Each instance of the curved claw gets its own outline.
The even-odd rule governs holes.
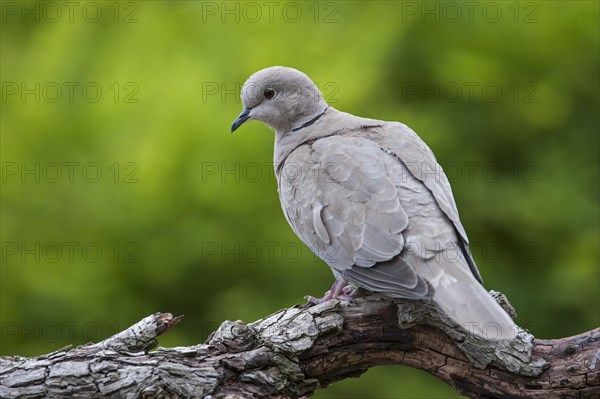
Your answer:
[[[350,297],[354,295],[356,291],[356,289],[354,286],[350,285],[346,285],[342,290],[342,293],[345,295]]]
[[[317,305],[325,302],[332,299],[337,299],[343,302],[354,304],[353,296],[357,291],[354,287],[350,285],[346,285],[345,281],[336,280],[331,289],[326,292],[322,298],[317,298],[309,295],[303,296],[308,302]]]

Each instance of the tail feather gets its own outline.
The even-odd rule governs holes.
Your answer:
[[[419,275],[425,278],[434,289],[433,298],[438,307],[449,317],[466,330],[488,340],[510,340],[515,338],[518,328],[512,319],[485,289],[471,271],[467,262],[462,255],[449,254],[428,259],[413,256],[407,261],[418,270]]]
[[[514,339],[517,332],[517,327],[511,318],[483,287],[473,277],[472,281],[460,281],[434,290],[434,299],[437,305],[452,319],[468,331],[489,340],[507,340]]]

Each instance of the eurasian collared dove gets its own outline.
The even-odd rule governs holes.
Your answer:
[[[407,126],[398,122],[388,122],[363,118],[339,111],[328,105],[311,79],[300,71],[285,67],[270,67],[254,73],[243,85],[241,97],[244,109],[231,126],[232,132],[249,119],[261,121],[275,130],[274,164],[281,204],[289,224],[302,241],[332,268],[336,281],[322,299],[307,297],[310,302],[317,303],[334,298],[349,300],[349,284],[393,298],[425,299],[430,297],[451,318],[464,328],[488,339],[512,339],[517,330],[512,320],[483,287],[481,277],[470,252],[468,239],[460,220],[448,180],[429,147]]]

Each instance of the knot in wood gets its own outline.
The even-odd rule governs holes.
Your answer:
[[[251,349],[254,346],[256,339],[253,329],[239,320],[234,322],[234,321],[227,320],[221,324],[219,328],[208,338],[208,344],[213,346],[223,352],[237,353]]]

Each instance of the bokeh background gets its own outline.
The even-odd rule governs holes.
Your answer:
[[[1,354],[38,355],[69,345],[101,340],[157,310],[186,315],[186,320],[159,340],[164,347],[199,343],[225,319],[252,321],[301,301],[304,294],[321,295],[332,283],[331,271],[305,248],[289,228],[280,209],[272,167],[273,132],[253,121],[231,135],[228,128],[241,109],[238,90],[250,73],[268,66],[285,65],[301,69],[315,80],[332,106],[358,115],[407,123],[430,145],[449,175],[463,223],[471,238],[474,255],[488,288],[505,292],[519,313],[518,323],[543,339],[572,335],[600,326],[599,225],[599,3],[595,1],[476,2],[474,6],[459,2],[211,2],[189,1],[36,3],[3,1],[1,32],[1,146],[2,168],[1,213]],[[457,398],[453,389],[422,371],[401,367],[381,367],[318,392],[318,398]]]

